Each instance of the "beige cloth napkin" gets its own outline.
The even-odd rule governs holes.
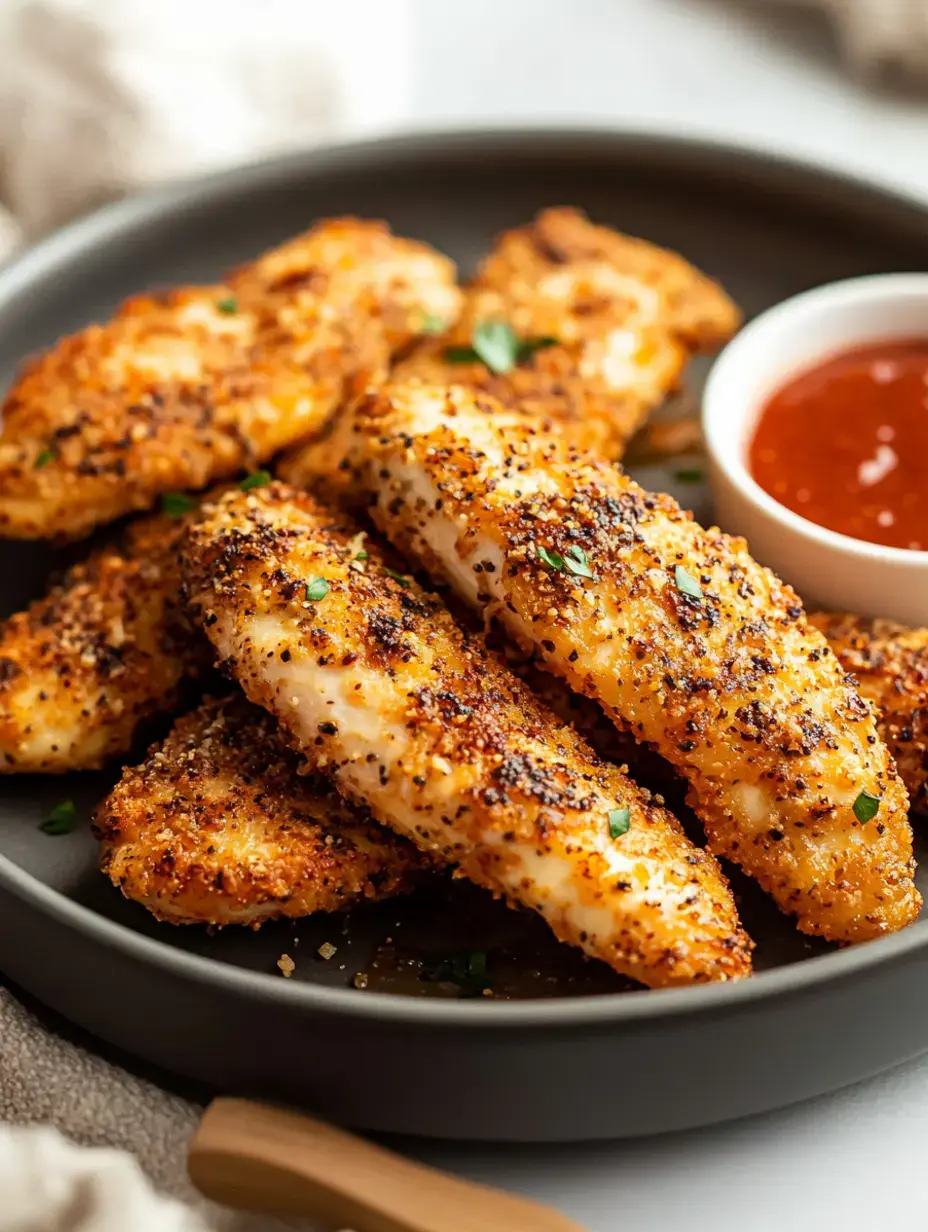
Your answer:
[[[284,1229],[310,1229],[305,1221],[287,1222],[223,1210],[197,1195],[186,1176],[186,1147],[202,1108],[172,1094],[55,1034],[7,990],[0,988],[0,1123],[0,1182],[0,1232],[205,1232],[280,1232]],[[46,1128],[12,1132],[10,1127],[56,1127],[60,1135]]]

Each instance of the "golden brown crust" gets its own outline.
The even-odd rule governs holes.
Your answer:
[[[540,432],[536,422],[463,389],[409,385],[369,396],[358,406],[353,433],[354,481],[377,494],[374,516],[400,548],[445,576],[465,599],[498,615],[508,630],[578,691],[600,700],[622,727],[660,752],[690,782],[690,798],[714,847],[756,877],[783,909],[796,914],[801,928],[840,941],[862,940],[910,923],[919,909],[906,795],[867,705],[843,675],[821,634],[809,628],[795,593],[750,558],[744,541],[702,528],[669,497],[646,493],[618,469],[573,449],[562,435]],[[862,792],[880,798],[878,815],[868,822],[859,821],[854,806]],[[540,551],[586,567],[552,566]]]
[[[141,766],[125,768],[120,781],[96,812],[95,831],[101,842],[101,868],[126,897],[141,903],[160,920],[178,924],[248,924],[256,928],[267,919],[337,911],[363,900],[379,900],[409,890],[431,865],[412,845],[375,825],[366,813],[343,802],[328,782],[305,774],[303,760],[288,747],[272,717],[238,695],[209,700],[178,721],[164,742],[153,746]]]
[[[56,773],[100,767],[110,757],[127,751],[141,722],[176,703],[183,680],[209,664],[208,647],[192,629],[180,604],[177,547],[184,524],[161,514],[130,525],[115,545],[100,548],[70,569],[46,595],[0,625],[0,773]]]
[[[913,813],[928,813],[928,628],[909,628],[887,620],[869,620],[854,615],[817,612],[810,615],[810,622],[824,633],[843,668],[854,676],[861,692],[876,708],[880,734],[889,747],[910,797]]]
[[[542,913],[557,935],[651,986],[738,977],[749,970],[749,944],[740,929],[732,897],[716,862],[685,839],[678,822],[616,768],[601,761],[572,729],[558,722],[478,639],[457,626],[440,600],[390,573],[376,544],[366,540],[367,559],[357,559],[357,528],[306,495],[276,484],[253,492],[227,494],[193,524],[183,546],[183,563],[192,611],[251,700],[273,711],[299,747],[335,780],[341,793],[369,806],[375,816],[428,851],[456,863],[477,884]],[[610,813],[627,809],[628,832],[611,835]]]
[[[5,400],[0,438],[0,534],[18,538],[76,538],[130,511],[152,507],[161,492],[198,488],[256,465],[318,429],[347,396],[386,376],[392,347],[407,344],[437,303],[451,320],[459,304],[452,263],[426,246],[394,238],[383,224],[334,219],[266,255],[219,286],[182,288],[160,295],[141,295],[127,301],[108,324],[91,326],[28,362]]]
[[[590,222],[580,211],[562,208],[543,211],[531,224],[502,234],[464,294],[464,309],[456,325],[441,337],[423,339],[393,370],[393,380],[421,379],[434,384],[463,384],[566,430],[572,442],[604,457],[617,458],[645,417],[675,389],[691,352],[715,348],[734,333],[740,321],[738,310],[721,288],[676,254]],[[496,320],[506,321],[521,339],[557,339],[560,345],[537,348],[508,373],[496,374],[481,362],[450,362],[448,352],[459,355],[470,347],[475,325]],[[282,477],[298,486],[338,477],[340,438],[336,436],[298,448],[280,467]]]

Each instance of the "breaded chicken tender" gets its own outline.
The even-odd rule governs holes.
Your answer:
[[[127,752],[142,721],[173,706],[180,695],[182,682],[210,664],[209,648],[188,622],[179,599],[178,540],[183,531],[183,521],[159,514],[129,525],[115,545],[99,548],[73,567],[41,598],[0,624],[0,773],[55,773],[98,768],[112,756]]]
[[[843,668],[854,676],[861,693],[875,706],[880,734],[888,746],[908,791],[913,812],[928,813],[928,628],[909,628],[888,620],[869,620],[854,615],[817,612],[810,615],[810,622],[824,634]]]
[[[127,751],[141,722],[176,703],[183,678],[194,676],[210,662],[208,648],[189,623],[179,600],[178,540],[183,531],[183,521],[159,514],[130,525],[115,544],[99,548],[66,572],[45,596],[0,624],[0,772],[57,773],[101,767],[109,757]]]
[[[716,348],[736,331],[741,317],[724,290],[676,254],[593,223],[576,209],[546,209],[529,225],[504,233],[465,291],[464,309],[456,325],[444,335],[423,339],[392,371],[396,381],[418,378],[434,384],[466,384],[567,431],[575,444],[614,459],[650,412],[675,390],[691,352]],[[342,436],[333,434],[295,450],[279,467],[280,476],[299,487],[322,481],[332,491],[344,453]],[[495,367],[488,366],[473,349],[476,336],[488,326],[504,329],[495,349]],[[493,356],[492,334],[480,345],[484,355]]]
[[[128,512],[150,508],[165,491],[201,488],[259,463],[316,431],[346,398],[386,375],[393,346],[408,344],[427,315],[439,311],[451,320],[459,304],[452,263],[426,246],[393,237],[384,225],[335,219],[318,227],[231,276],[226,284],[141,295],[127,301],[108,324],[90,326],[27,363],[5,399],[0,434],[0,535],[16,538],[76,538]]]
[[[251,700],[273,712],[302,752],[351,799],[429,854],[458,865],[461,873],[491,892],[541,913],[557,936],[650,986],[729,979],[748,974],[750,945],[740,928],[731,893],[714,859],[689,842],[678,822],[617,769],[601,761],[573,730],[544,708],[478,637],[463,632],[440,601],[386,567],[377,545],[366,542],[367,558],[357,559],[357,528],[306,495],[277,484],[247,493],[233,492],[205,510],[181,548],[191,611]]]
[[[211,699],[178,721],[164,742],[153,746],[141,766],[126,768],[119,782],[97,811],[94,830],[101,841],[101,868],[126,897],[142,904],[160,920],[178,924],[248,924],[257,928],[263,920],[341,910],[362,900],[378,900],[409,890],[431,864],[413,845],[374,824],[367,813],[342,801],[329,782],[306,774],[302,759],[289,748],[271,715],[236,695]]]
[[[444,339],[424,339],[394,373],[397,380],[415,377],[435,383],[472,385],[526,411],[568,426],[575,443],[614,458],[646,416],[676,388],[684,366],[692,351],[714,349],[733,335],[740,321],[738,310],[721,288],[678,255],[589,221],[579,210],[561,208],[542,211],[531,224],[503,234],[468,288],[461,321]],[[523,345],[509,371],[501,373],[467,355],[480,323],[505,321]]]
[[[783,910],[795,914],[801,930],[845,942],[864,940],[911,923],[919,909],[905,791],[867,705],[845,678],[821,633],[809,626],[795,593],[752,559],[743,540],[700,526],[668,496],[648,494],[615,467],[572,448],[562,435],[541,433],[533,421],[465,388],[406,385],[366,397],[357,409],[352,437],[353,480],[376,495],[373,517],[400,548],[449,581],[463,599],[498,617],[507,630],[577,691],[599,700],[619,725],[659,752],[690,783],[689,801],[703,823],[712,847],[757,879]]]

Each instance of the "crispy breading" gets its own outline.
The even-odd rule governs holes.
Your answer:
[[[733,899],[716,861],[689,842],[677,821],[615,767],[602,762],[571,728],[559,722],[477,637],[462,631],[439,600],[385,567],[379,546],[367,540],[368,559],[357,560],[357,528],[306,495],[276,484],[251,492],[225,495],[192,526],[181,550],[192,612],[251,700],[270,709],[314,765],[332,776],[340,791],[424,850],[458,865],[461,873],[488,890],[539,912],[560,938],[611,964],[617,970],[652,986],[734,978],[748,973],[750,945],[740,928]]]
[[[274,718],[239,695],[211,699],[179,720],[163,743],[152,746],[143,764],[123,770],[123,777],[97,811],[94,830],[101,841],[101,868],[126,897],[142,904],[160,920],[180,924],[248,924],[257,928],[264,920],[337,911],[363,900],[378,900],[409,890],[432,865],[413,845],[374,824],[366,812],[343,801],[329,782],[306,774],[304,761],[287,745]]]
[[[151,507],[163,491],[199,488],[258,464],[317,430],[349,395],[386,376],[392,347],[410,343],[426,314],[442,311],[442,320],[454,317],[459,303],[453,264],[425,245],[393,237],[385,225],[333,219],[230,276],[227,284],[136,296],[125,303],[108,324],[90,326],[27,363],[5,399],[0,437],[0,534],[16,538],[76,538],[128,512]],[[311,270],[301,259],[319,261]]]
[[[676,254],[592,223],[577,209],[545,209],[530,225],[503,233],[464,293],[464,307],[457,324],[442,336],[423,339],[393,370],[393,380],[419,378],[435,384],[461,384],[474,387],[509,405],[566,428],[574,444],[615,459],[646,416],[674,390],[692,351],[713,349],[728,339],[739,326],[738,310],[722,289]],[[509,372],[497,373],[475,358],[464,362],[477,324],[499,320],[508,323],[521,340],[558,342],[528,351]],[[298,486],[339,478],[342,438],[335,434],[296,449],[279,467],[280,476]]]
[[[329,220],[271,250],[230,275],[233,290],[247,302],[268,303],[274,312],[302,313],[324,303],[329,311],[339,309],[355,319],[376,319],[382,328],[389,353],[407,348],[418,336],[448,327],[461,311],[461,294],[456,284],[456,267],[452,261],[422,242],[395,237],[384,222],[347,217]]]
[[[855,615],[818,612],[810,615],[810,622],[823,632],[844,669],[854,676],[861,693],[876,707],[880,733],[890,749],[909,794],[912,810],[918,813],[928,813],[928,628],[909,628],[888,620],[869,620]]]
[[[184,677],[191,677],[210,662],[208,646],[191,627],[180,604],[177,546],[184,524],[158,514],[130,525],[116,544],[98,549],[72,568],[41,598],[0,625],[0,773],[56,773],[100,767],[109,757],[127,751],[141,722],[176,703]]]
[[[645,492],[619,469],[572,448],[562,434],[542,434],[533,421],[467,389],[410,385],[370,395],[357,408],[353,436],[354,481],[377,495],[371,514],[400,548],[446,578],[465,600],[497,616],[510,633],[576,690],[599,700],[619,725],[661,753],[690,784],[689,798],[717,854],[729,857],[757,880],[805,931],[841,941],[863,940],[911,923],[919,910],[906,794],[868,706],[844,677],[820,632],[809,627],[795,593],[752,559],[743,540],[702,528],[669,497]]]

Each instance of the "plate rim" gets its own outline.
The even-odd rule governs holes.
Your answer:
[[[900,932],[836,952],[811,957],[737,981],[639,992],[505,1002],[416,998],[390,993],[359,995],[357,991],[282,979],[279,975],[246,969],[169,945],[100,914],[44,883],[0,851],[0,889],[99,945],[153,965],[173,977],[219,987],[252,1000],[281,1004],[293,1009],[418,1026],[495,1029],[506,1026],[552,1029],[712,1017],[822,991],[899,963],[928,946],[928,919],[919,920]],[[656,128],[552,127],[541,124],[484,128],[427,129],[380,138],[364,138],[301,149],[179,181],[108,204],[72,222],[0,265],[0,301],[10,300],[59,262],[89,251],[105,237],[138,231],[150,222],[194,205],[227,199],[269,183],[379,162],[396,154],[428,155],[470,147],[497,155],[507,147],[568,150],[573,147],[643,155],[650,159],[696,158],[743,172],[746,166],[765,177],[796,180],[852,195],[857,200],[908,211],[913,220],[928,224],[928,203],[903,188],[782,152],[696,134],[674,135]]]

